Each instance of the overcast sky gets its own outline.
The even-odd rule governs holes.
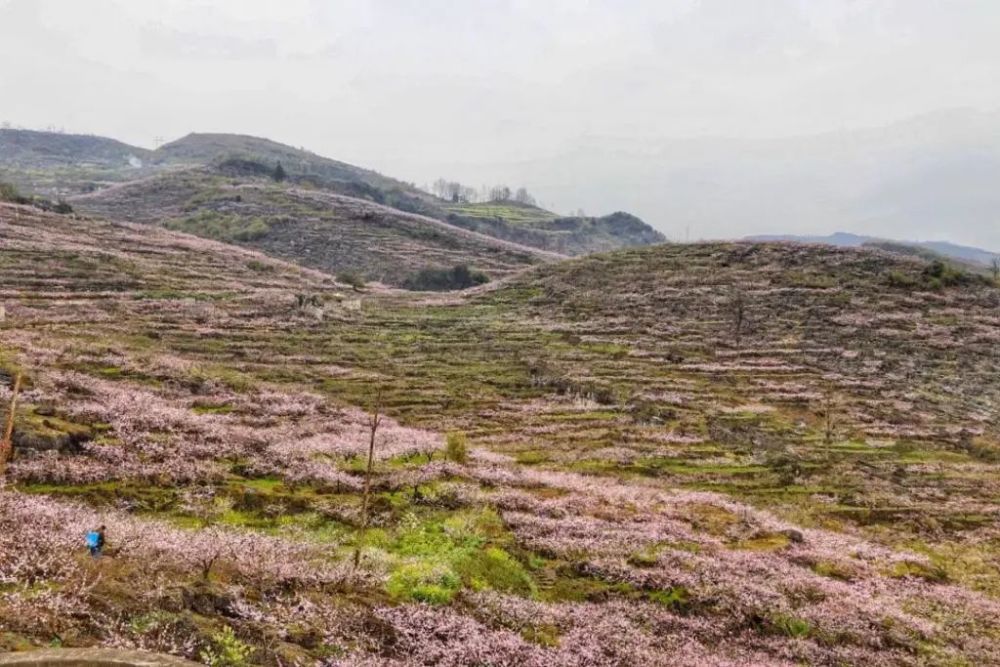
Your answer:
[[[227,131],[265,136],[423,184],[441,175],[462,180],[464,165],[474,177],[497,177],[516,185],[525,179],[511,166],[523,161],[552,160],[596,143],[639,148],[672,139],[705,136],[744,138],[783,137],[883,125],[944,108],[1000,109],[1000,7],[998,0],[573,0],[0,0],[0,120],[32,128],[54,127],[109,136],[148,147],[193,131]],[[575,183],[595,190],[591,206],[628,209],[630,202],[596,183]],[[547,193],[542,179],[533,185],[540,198],[566,210],[573,189]],[[571,160],[561,166],[563,183],[575,179]]]

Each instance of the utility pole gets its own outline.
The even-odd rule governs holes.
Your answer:
[[[13,444],[12,439],[15,420],[16,405],[22,381],[22,373],[18,372],[16,375],[5,426],[3,438],[0,442],[0,474],[4,473],[8,462],[13,452]]]

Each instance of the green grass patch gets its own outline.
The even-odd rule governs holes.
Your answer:
[[[441,604],[448,603],[460,589],[482,590],[489,589],[525,596],[532,596],[536,590],[535,584],[526,567],[507,550],[515,545],[498,515],[493,510],[481,509],[421,521],[411,516],[409,523],[385,544],[386,551],[397,558],[397,565],[392,569],[387,586],[388,593],[395,599]]]
[[[766,533],[755,535],[746,539],[738,541],[732,544],[732,548],[739,550],[756,551],[776,551],[787,547],[790,543],[790,539],[786,535],[779,533]]]

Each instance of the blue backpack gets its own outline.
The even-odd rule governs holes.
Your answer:
[[[86,543],[89,548],[95,548],[99,547],[100,538],[98,531],[89,531],[86,536]]]

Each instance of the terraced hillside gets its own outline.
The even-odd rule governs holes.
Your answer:
[[[151,151],[103,137],[0,128],[0,181],[13,183],[25,192],[51,197],[61,197],[92,190],[107,184],[141,177],[150,173]]]
[[[217,170],[196,168],[178,171],[116,186],[71,200],[77,209],[110,218],[162,224],[169,228],[252,248],[274,256],[332,273],[356,273],[364,278],[399,285],[425,268],[442,269],[465,263],[496,279],[535,263],[556,260],[559,256],[458,228],[429,217],[410,214],[357,197],[350,197],[319,189],[274,182],[267,178],[226,175]]]
[[[621,213],[595,218],[562,218],[541,209],[510,202],[456,205],[445,201],[404,182],[365,169],[263,138],[231,134],[193,133],[151,151],[101,137],[9,129],[0,131],[0,181],[13,183],[24,192],[52,198],[71,197],[109,190],[107,198],[117,202],[104,207],[129,211],[128,220],[162,221],[157,215],[164,206],[163,198],[178,187],[189,186],[202,190],[216,187],[214,176],[223,175],[235,180],[270,176],[280,162],[289,184],[343,195],[430,218],[502,240],[560,254],[577,254],[662,242],[664,237],[636,217]],[[191,182],[196,175],[206,177],[203,185]],[[186,212],[191,213],[197,205],[185,200]],[[122,196],[134,195],[126,205],[118,201]],[[294,205],[284,212],[286,216],[296,215]],[[96,200],[85,198],[85,204],[96,205]],[[124,183],[130,186],[123,190],[117,186]]]
[[[873,251],[782,245],[714,244],[644,248],[541,266],[491,289],[436,297],[383,290],[355,298],[329,278],[231,247],[158,229],[76,219],[7,206],[0,208],[0,298],[3,304],[1,402],[17,369],[29,378],[17,419],[17,453],[0,494],[0,648],[99,644],[151,648],[191,657],[226,646],[245,646],[260,664],[401,665],[988,665],[1000,662],[997,386],[1000,290],[980,279],[938,274],[935,265]],[[384,420],[377,432],[369,521],[361,508],[369,414],[377,389]],[[82,553],[82,529],[107,524],[110,556],[94,561]]]
[[[268,164],[271,169],[280,161],[291,175],[309,175],[315,181],[331,185],[350,184],[365,186],[385,198],[395,196],[397,204],[419,209],[422,200],[432,198],[409,185],[368,170],[319,156],[306,151],[261,138],[232,134],[193,133],[153,150],[133,146],[105,137],[24,130],[0,129],[0,172],[26,190],[50,196],[64,196],[90,192],[115,183],[138,179],[155,173],[193,166],[208,166],[234,156],[248,157]]]
[[[519,243],[567,255],[579,255],[636,246],[649,245],[666,242],[665,237],[635,216],[621,212],[599,217],[574,216],[562,217],[535,206],[513,202],[470,203],[446,205],[448,222],[461,227]]]
[[[331,181],[360,182],[385,190],[397,189],[406,191],[415,196],[424,194],[405,183],[359,167],[320,156],[303,149],[295,148],[263,138],[244,135],[221,133],[193,133],[163,145],[154,152],[155,162],[189,165],[209,165],[232,156],[249,156],[271,165],[280,162],[290,174],[309,174],[315,177]]]

